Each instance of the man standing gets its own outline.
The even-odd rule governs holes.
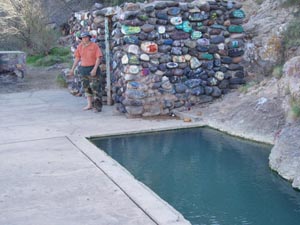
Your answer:
[[[97,44],[91,41],[91,35],[87,32],[83,32],[80,36],[81,42],[78,46],[75,52],[75,59],[72,67],[70,72],[70,76],[74,76],[74,71],[79,62],[81,61],[79,68],[79,74],[81,75],[82,85],[84,89],[87,100],[87,106],[82,109],[87,110],[93,109],[97,112],[100,112],[102,109],[102,98],[100,78],[100,70],[99,66],[103,56],[101,50]]]

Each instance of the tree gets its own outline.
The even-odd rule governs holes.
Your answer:
[[[47,16],[43,12],[40,1],[32,0],[1,0],[0,5],[0,11],[1,15],[3,15],[0,21],[0,41],[4,41],[5,37],[9,37],[20,40],[26,50],[30,53],[34,53],[47,54],[52,47],[55,43],[58,37],[53,29],[49,26],[47,26]]]

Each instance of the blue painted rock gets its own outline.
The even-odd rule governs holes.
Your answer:
[[[172,47],[171,52],[171,54],[176,55],[182,55],[182,52],[181,47]]]
[[[192,26],[189,21],[183,21],[182,26],[183,26],[182,30],[183,28],[183,31],[188,33],[192,32],[193,29]]]
[[[147,40],[152,41],[153,41],[159,38],[159,34],[155,31],[151,31],[153,32],[148,33]]]
[[[173,68],[177,68],[178,67],[178,63],[172,62],[168,62],[166,66],[168,67],[166,68],[172,69]]]
[[[175,47],[180,47],[181,45],[181,41],[179,40],[175,40],[172,45]]]
[[[210,40],[206,38],[202,38],[197,40],[197,44],[201,46],[206,46],[210,45]]]
[[[244,42],[241,40],[232,40],[226,45],[230,48],[239,48],[244,46]]]
[[[243,10],[237,9],[239,10],[234,10],[234,11],[230,13],[230,17],[233,18],[237,18],[242,19],[240,18],[245,18],[245,14]]]
[[[130,26],[122,25],[121,30],[122,33],[125,34],[135,34],[140,33],[141,29],[140,27],[132,26]]]
[[[124,38],[124,42],[127,44],[136,44],[136,45],[140,44],[140,42],[137,36],[130,35],[132,36],[125,36]]]
[[[158,52],[158,45],[154,42],[144,42],[141,44],[141,48],[143,52],[150,54],[154,54]]]
[[[214,62],[214,66],[219,67],[220,67],[222,63],[221,64],[221,59],[215,59]]]
[[[190,88],[194,88],[200,85],[202,81],[200,80],[202,79],[192,79],[185,81],[185,85],[189,87]]]
[[[212,54],[206,53],[200,53],[199,56],[200,59],[207,60],[212,60],[214,58]]]
[[[202,36],[202,32],[200,31],[193,31],[191,34],[191,39],[196,40],[201,38]]]
[[[228,27],[228,31],[231,33],[243,33],[244,31],[243,27],[240,25],[231,25]]]
[[[200,52],[208,52],[209,51],[209,47],[207,46],[197,46],[197,50]]]
[[[172,17],[170,20],[170,22],[171,24],[177,26],[175,25],[179,25],[183,23],[182,18],[183,17]]]
[[[179,7],[171,7],[173,8],[169,8],[167,12],[169,15],[174,16],[178,16],[176,15],[180,14],[181,10]]]
[[[203,10],[201,13],[194,13],[189,16],[189,20],[193,22],[197,22],[207,20],[209,18],[209,14],[204,12]]]

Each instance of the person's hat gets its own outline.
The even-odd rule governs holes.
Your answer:
[[[86,32],[82,32],[80,35],[79,39],[81,39],[85,37],[87,37],[91,38],[92,37],[90,33],[85,31]]]

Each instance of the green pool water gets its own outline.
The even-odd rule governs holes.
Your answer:
[[[259,144],[235,138],[208,128],[193,128],[136,135],[124,136],[115,136],[96,139],[92,139],[93,143],[110,155],[134,175],[136,179],[140,180],[180,212],[193,224],[210,225],[292,225],[300,224],[300,192],[292,189],[290,184],[269,169],[268,164],[268,157],[272,146]]]

